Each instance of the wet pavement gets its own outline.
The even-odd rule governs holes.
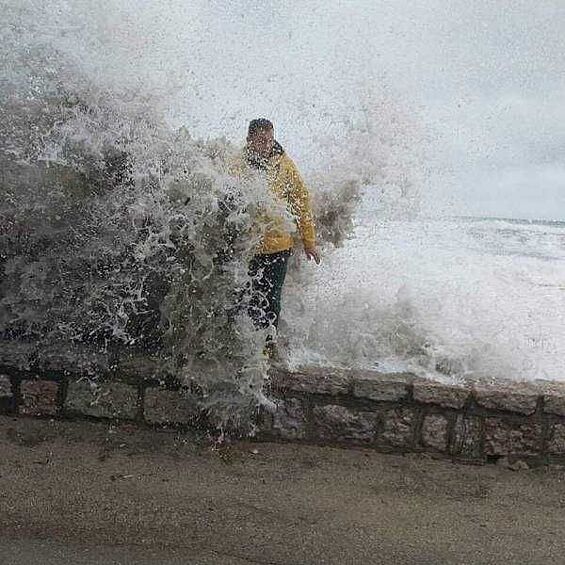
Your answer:
[[[355,564],[359,563],[418,564],[562,563],[565,552],[565,470],[557,467],[516,471],[494,466],[470,466],[413,455],[388,455],[361,449],[350,450],[300,445],[237,443],[217,451],[204,438],[88,422],[61,422],[0,417],[0,561],[3,565],[178,564]]]

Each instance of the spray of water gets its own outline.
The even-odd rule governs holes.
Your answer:
[[[5,336],[48,342],[78,341],[102,348],[121,346],[160,352],[175,373],[191,381],[201,393],[203,403],[219,426],[247,430],[252,412],[262,402],[266,363],[261,350],[266,335],[253,328],[245,312],[243,290],[248,282],[247,266],[256,246],[253,209],[271,204],[266,188],[257,182],[242,182],[230,176],[230,163],[237,158],[238,148],[224,138],[192,137],[190,118],[180,127],[170,116],[181,77],[190,82],[191,72],[181,65],[163,72],[162,59],[150,55],[138,34],[147,28],[155,12],[120,8],[119,2],[94,7],[88,2],[69,3],[55,0],[42,3],[28,1],[6,3],[2,55],[5,62],[0,121],[1,155],[0,253],[2,274],[0,312],[0,329]],[[313,159],[308,175],[314,197],[320,244],[327,254],[344,243],[353,230],[353,219],[363,185],[377,185],[392,214],[415,214],[418,202],[406,145],[413,125],[402,119],[402,111],[382,92],[370,92],[358,111],[326,128],[316,141],[318,160]],[[163,39],[153,30],[145,39],[156,49],[172,45],[175,9],[188,26],[194,17],[178,7],[162,12],[169,34]],[[306,294],[312,278],[295,261],[288,286]],[[146,57],[133,58],[136,45]],[[296,314],[296,323],[310,313]]]

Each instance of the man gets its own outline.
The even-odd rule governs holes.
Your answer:
[[[307,259],[320,264],[321,258],[316,243],[316,237],[309,193],[294,163],[275,139],[273,125],[267,118],[253,119],[249,124],[247,140],[239,173],[243,175],[247,173],[264,175],[267,187],[275,203],[282,205],[295,221]],[[262,233],[257,251],[249,266],[249,274],[251,278],[251,294],[248,309],[249,314],[256,327],[266,329],[272,327],[277,331],[281,307],[281,296],[289,258],[292,252],[294,240],[283,215],[273,210],[266,210],[255,219]],[[270,357],[277,356],[274,342],[271,335],[267,340],[265,353]]]

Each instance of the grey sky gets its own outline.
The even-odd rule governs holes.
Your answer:
[[[282,137],[298,158],[306,161],[314,139],[360,106],[363,91],[386,88],[408,115],[414,116],[430,141],[428,149],[432,193],[462,213],[565,219],[565,0],[195,0],[141,1],[124,4],[118,0],[106,0],[103,10],[93,10],[90,0],[75,0],[76,19],[100,28],[99,42],[106,56],[97,55],[97,63],[107,76],[113,64],[118,81],[162,93],[162,99],[176,123],[186,124],[198,135],[225,135],[233,140],[243,138],[246,120],[261,114],[275,119]],[[76,50],[82,65],[87,64],[87,53]]]
[[[191,113],[202,125],[215,123],[231,137],[241,130],[241,120],[255,114],[273,115],[295,148],[300,151],[305,128],[315,129],[333,114],[345,112],[358,87],[382,82],[401,97],[408,113],[412,106],[432,140],[435,189],[449,195],[461,212],[565,219],[565,1],[559,0],[440,0],[389,2],[368,0],[292,2],[208,2],[193,22],[201,43],[195,47],[192,69],[198,96],[191,104]]]

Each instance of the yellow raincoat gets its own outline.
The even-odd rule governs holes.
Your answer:
[[[283,204],[295,220],[299,234],[305,249],[313,249],[316,244],[316,237],[310,195],[293,161],[282,149],[268,158],[265,172],[268,187],[277,202]],[[258,214],[256,220],[262,232],[261,241],[256,254],[270,254],[291,249],[294,243],[294,239],[287,226],[288,222],[282,215],[277,215],[271,211]],[[252,174],[253,168],[247,162],[244,155],[230,171],[234,176],[243,177]]]

